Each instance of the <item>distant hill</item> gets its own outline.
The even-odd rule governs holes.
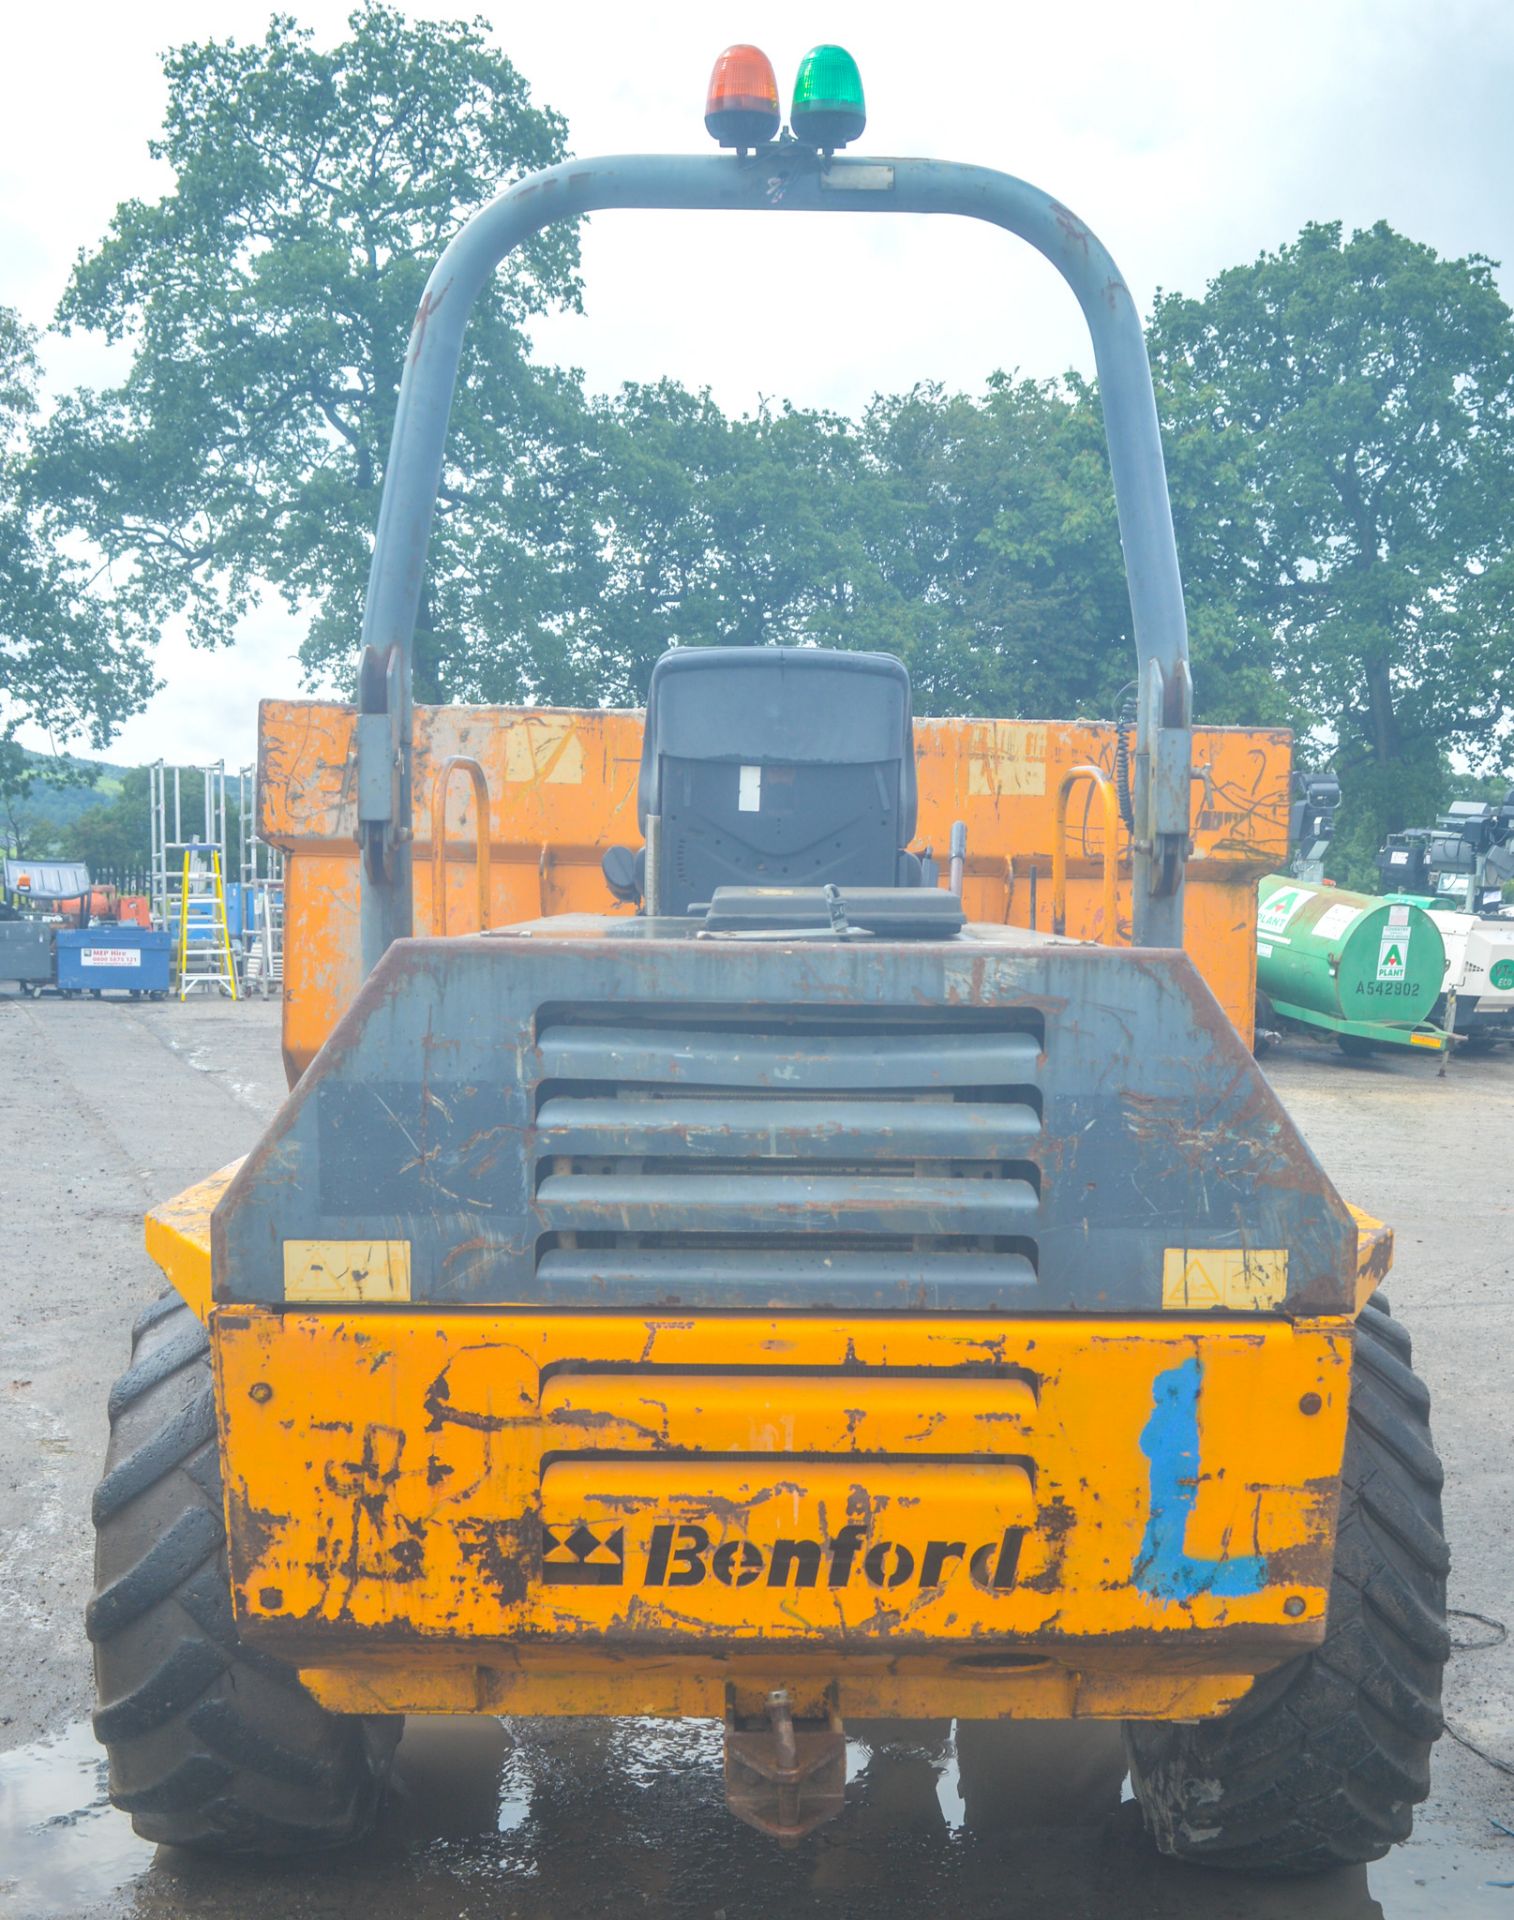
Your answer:
[[[0,791],[0,845],[33,858],[53,857],[83,861],[95,877],[133,886],[151,863],[150,767],[128,766],[79,756],[63,762],[40,755],[27,755],[28,762],[43,765],[53,778],[37,781],[23,799]],[[185,825],[203,820],[204,775],[196,768],[178,770]],[[238,845],[239,817],[235,781],[226,794],[227,845],[234,851]]]
[[[78,756],[56,756],[28,751],[24,757],[27,765],[47,770],[54,777],[36,780],[23,799],[13,799],[0,813],[0,841],[11,844],[13,825],[24,828],[26,841],[33,852],[47,852],[49,843],[94,808],[109,805],[120,797],[129,768],[120,764]],[[76,770],[84,777],[66,784],[54,784],[57,774]]]

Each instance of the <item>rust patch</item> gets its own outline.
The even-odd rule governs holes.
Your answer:
[[[229,1503],[230,1529],[236,1544],[238,1558],[245,1567],[255,1567],[267,1557],[278,1537],[289,1525],[289,1517],[252,1506],[242,1494],[234,1493]]]
[[[528,1514],[516,1520],[500,1521],[472,1518],[461,1521],[454,1531],[462,1557],[476,1569],[503,1607],[516,1607],[524,1602],[530,1589],[530,1568],[540,1553],[540,1523],[536,1515]]]
[[[1050,208],[1064,238],[1086,255],[1092,238],[1090,230],[1071,210],[1061,203],[1053,201]]]
[[[442,305],[451,286],[450,280],[433,299],[429,286],[425,291],[413,323],[409,357],[413,361],[419,357],[431,317]]]
[[[1037,1518],[1037,1530],[1047,1543],[1047,1563],[1040,1572],[1026,1577],[1019,1582],[1021,1586],[1032,1591],[1049,1594],[1058,1592],[1063,1584],[1063,1568],[1067,1553],[1068,1537],[1076,1522],[1076,1516],[1066,1500],[1059,1496],[1039,1507]]]

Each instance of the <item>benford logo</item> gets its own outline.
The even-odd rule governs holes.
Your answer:
[[[824,1588],[835,1590],[866,1586],[883,1590],[940,1588],[962,1569],[977,1587],[991,1593],[1013,1589],[1026,1528],[1005,1528],[999,1537],[983,1542],[942,1538],[913,1543],[871,1538],[865,1528],[848,1523],[828,1538],[780,1538],[765,1546],[744,1538],[715,1539],[707,1527],[696,1522],[658,1522],[652,1526],[643,1550],[635,1552],[620,1530],[580,1524],[543,1529],[549,1545],[542,1571],[547,1584],[638,1584],[647,1588],[693,1588],[708,1582],[727,1587]]]

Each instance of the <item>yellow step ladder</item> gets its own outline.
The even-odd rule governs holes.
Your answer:
[[[202,843],[187,843],[183,847],[177,954],[178,996],[182,1000],[199,987],[214,988],[236,1001],[238,997],[237,971],[229,934],[220,848]]]

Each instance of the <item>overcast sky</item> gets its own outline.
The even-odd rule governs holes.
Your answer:
[[[652,4],[582,0],[575,6],[425,2],[408,11],[441,18],[483,12],[538,99],[566,114],[574,153],[708,149],[700,117],[711,58],[729,40],[756,40],[772,57],[785,96],[801,54],[818,39],[840,40],[859,58],[870,118],[859,152],[928,155],[979,162],[1027,177],[1069,203],[1107,243],[1145,311],[1156,287],[1198,292],[1213,273],[1287,240],[1310,218],[1362,226],[1381,218],[1448,255],[1479,252],[1514,265],[1514,0],[1060,0],[1055,6],[846,0]],[[544,321],[535,333],[542,357],[581,367],[595,389],[669,373],[740,410],[764,395],[855,411],[873,394],[932,378],[975,391],[997,367],[1042,376],[1090,363],[1080,316],[1057,276],[1029,249],[977,223],[916,219],[762,218],[606,213],[584,232],[585,316]],[[168,176],[146,153],[166,101],[158,54],[190,38],[261,39],[270,8],[237,0],[87,1],[9,15],[0,99],[0,299],[40,326],[50,319],[77,251],[98,241],[118,200],[163,193]],[[158,664],[168,684],[109,752],[115,760],[252,758],[258,696],[299,692],[296,624],[271,600],[230,654],[203,655],[170,636]],[[106,363],[96,342],[49,342],[45,359],[54,385],[99,378]],[[332,0],[284,0],[324,43],[342,38],[348,6]]]

